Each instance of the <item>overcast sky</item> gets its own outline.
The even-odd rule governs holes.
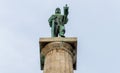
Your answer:
[[[56,7],[60,7],[62,9],[65,4],[68,4],[69,8],[69,22],[65,25],[66,29],[66,33],[65,36],[68,37],[76,37],[78,38],[77,59],[77,69],[74,73],[120,73],[120,0],[0,0],[0,73],[43,73],[40,69],[39,48],[39,38],[42,37],[50,37],[50,28],[48,22],[48,18],[53,14]]]

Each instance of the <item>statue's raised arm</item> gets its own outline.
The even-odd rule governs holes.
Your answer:
[[[64,19],[63,24],[66,24],[68,21],[68,17],[67,17],[69,13],[68,9],[70,8],[67,6],[67,4],[63,7],[64,11]]]
[[[68,8],[67,3],[64,7],[64,15],[67,16],[68,16],[69,12],[68,13],[69,6]]]

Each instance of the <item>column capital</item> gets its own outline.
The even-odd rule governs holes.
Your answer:
[[[73,66],[74,70],[76,70],[76,66],[77,52],[77,38],[73,37],[64,38],[60,37],[56,37],[52,38],[40,38],[39,42],[40,46],[40,51],[41,65],[41,71],[43,68],[44,64],[44,60],[43,55],[45,58],[45,55],[48,55],[46,54],[53,50],[63,50],[69,53],[71,56],[73,60]]]
[[[67,52],[73,57],[73,55],[75,52],[74,51],[76,50],[73,50],[72,46],[69,44],[65,42],[51,42],[49,43],[41,50],[41,54],[45,56],[46,54],[47,56],[47,53],[53,50],[63,50]]]

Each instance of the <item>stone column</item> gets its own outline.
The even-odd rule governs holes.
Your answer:
[[[67,44],[69,43],[61,42],[53,42],[48,44],[44,47],[46,48],[43,48],[41,53],[44,55],[45,55],[44,71],[43,73],[73,73],[73,61],[72,57],[73,59],[72,55],[73,57],[72,50],[73,50],[71,45]]]
[[[77,68],[72,66],[74,66],[75,65],[76,67],[76,39],[72,38],[43,38],[45,39],[41,39],[40,42],[41,46],[40,44],[41,49],[40,52],[43,57],[44,55],[44,66],[42,63],[41,66],[42,68],[43,66],[42,70],[43,68],[43,73],[73,73],[73,70]],[[41,59],[42,61],[42,58]]]

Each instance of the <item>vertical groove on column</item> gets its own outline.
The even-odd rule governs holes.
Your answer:
[[[63,51],[59,50],[59,63],[60,69],[60,73],[62,73],[61,70],[62,72],[61,62],[61,58],[62,54],[60,53]]]
[[[52,51],[50,51],[50,58],[49,56],[50,62],[48,59],[49,65],[50,63],[49,67],[49,71],[47,72],[52,73],[50,70],[52,70],[51,64],[52,62]]]
[[[65,58],[65,73],[67,73],[67,71],[66,60],[67,59],[65,51],[64,50]]]
[[[68,62],[67,60],[68,64],[68,73],[70,73],[70,67],[69,62],[70,64],[69,58],[69,54],[67,52]]]

